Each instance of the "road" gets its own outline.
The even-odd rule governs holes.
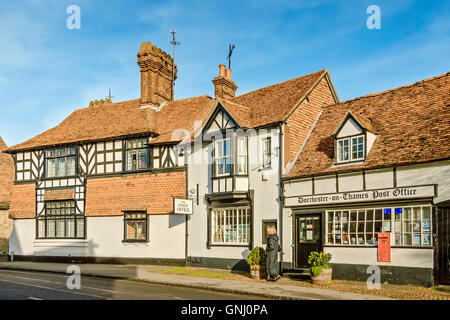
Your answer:
[[[88,276],[81,276],[81,289],[75,289],[71,290],[67,288],[67,284],[68,275],[54,273],[0,269],[0,300],[105,300],[183,300],[187,299],[192,300],[239,300],[262,299],[257,297],[244,295],[223,293],[191,288],[170,286],[140,282]]]

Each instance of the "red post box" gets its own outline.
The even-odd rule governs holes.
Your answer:
[[[390,233],[378,233],[378,261],[381,262],[390,262],[391,260],[391,254],[390,237]]]

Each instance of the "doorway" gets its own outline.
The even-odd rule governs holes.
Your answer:
[[[450,284],[450,255],[449,257],[450,251],[450,207],[438,207],[436,218],[437,222],[436,224],[437,230],[437,243],[436,247],[435,254],[437,254],[437,274],[438,280],[440,284]]]
[[[295,215],[295,232],[296,268],[309,268],[308,259],[311,252],[316,251],[322,251],[322,235],[321,218],[321,214],[310,214],[306,215]]]

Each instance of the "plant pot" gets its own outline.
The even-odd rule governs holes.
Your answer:
[[[254,280],[258,280],[265,279],[266,275],[265,270],[263,269],[254,270],[256,269],[250,269],[251,277]]]
[[[327,284],[331,282],[332,278],[332,269],[330,268],[328,269],[322,269],[322,272],[317,276],[316,277],[312,275],[312,271],[311,274],[311,279],[313,284]]]

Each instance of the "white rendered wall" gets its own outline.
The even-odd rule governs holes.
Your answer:
[[[377,247],[372,247],[368,248],[362,247],[355,248],[343,247],[324,247],[324,251],[332,254],[332,263],[368,265],[399,266],[404,267],[433,268],[433,249],[399,248],[391,248],[391,262],[377,262]]]
[[[275,219],[279,221],[279,210],[280,206],[278,197],[279,177],[279,129],[270,129],[272,130],[262,131],[259,135],[250,137],[248,142],[249,146],[249,184],[250,190],[254,190],[254,206],[253,210],[254,220],[253,228],[254,234],[254,246],[263,246],[262,243],[262,219]],[[193,196],[194,202],[194,212],[189,221],[189,234],[188,255],[194,257],[202,257],[236,259],[245,259],[249,253],[248,247],[225,246],[211,246],[210,250],[207,247],[207,206],[204,195],[212,193],[211,182],[211,166],[207,161],[207,148],[208,144],[204,142],[202,150],[193,150],[189,160],[188,169],[188,190],[195,190],[199,184],[199,205],[196,204],[196,196]],[[271,145],[272,151],[271,168],[267,169],[261,169],[261,156],[262,152],[261,145],[263,139],[269,136],[271,137]],[[203,163],[199,163],[198,159],[203,159]]]
[[[397,168],[397,184],[399,187],[403,186],[407,186],[429,184],[438,184],[438,196],[434,199],[434,203],[437,203],[450,200],[450,159],[445,161],[442,161],[425,164],[406,166]]]
[[[280,212],[279,193],[279,183],[280,179],[279,172],[279,129],[272,129],[265,132],[261,130],[259,136],[251,140],[252,143],[258,143],[258,147],[262,145],[262,141],[269,135],[271,138],[271,144],[272,152],[271,165],[270,169],[262,169],[262,163],[261,159],[262,149],[260,149],[256,152],[250,152],[249,156],[250,170],[249,174],[250,180],[250,189],[254,191],[254,227],[254,246],[266,246],[262,244],[262,220],[272,219],[276,219],[278,223],[277,229],[280,230],[279,219]]]
[[[21,255],[62,256],[84,256],[138,258],[151,258],[184,259],[185,255],[185,215],[150,215],[149,220],[149,243],[123,243],[124,224],[123,216],[107,217],[87,217],[86,223],[87,239],[35,239],[35,219],[17,219],[13,221],[13,229],[10,240],[10,254]]]
[[[105,217],[87,217],[87,235],[88,247],[87,256],[104,257],[150,258],[161,258],[184,259],[185,255],[185,215],[149,215],[149,242],[143,243],[122,243],[124,226],[123,216]]]

